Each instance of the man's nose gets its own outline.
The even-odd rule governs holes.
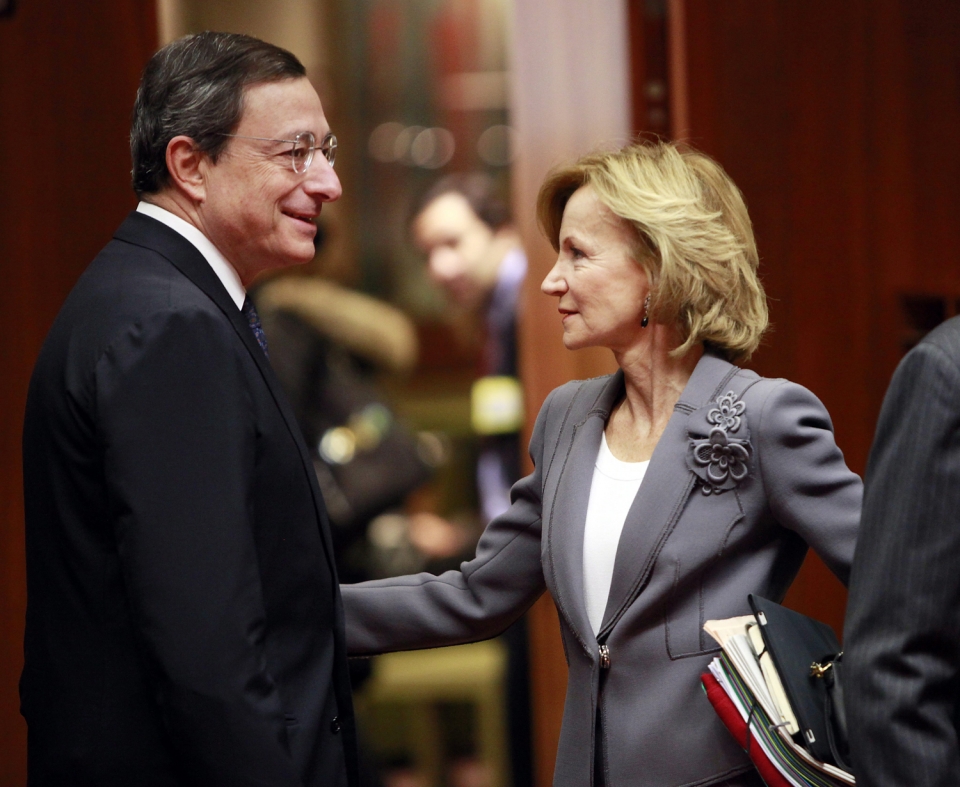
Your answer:
[[[325,202],[331,202],[339,199],[342,194],[342,186],[336,172],[326,159],[318,152],[310,166],[304,174],[303,188],[308,194],[318,197]]]

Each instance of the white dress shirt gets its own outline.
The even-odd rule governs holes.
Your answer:
[[[246,291],[236,270],[216,247],[198,228],[167,210],[151,203],[140,201],[136,210],[159,221],[180,234],[200,251],[235,303],[241,310],[246,296]]]

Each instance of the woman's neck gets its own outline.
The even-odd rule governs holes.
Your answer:
[[[670,352],[682,343],[679,332],[664,325],[652,324],[643,344],[613,354],[624,375],[625,395],[612,412],[606,431],[608,444],[615,457],[625,461],[643,461],[650,458],[680,396],[704,352],[702,344],[695,345],[683,355],[678,357],[671,356]]]

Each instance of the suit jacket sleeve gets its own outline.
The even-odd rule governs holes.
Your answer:
[[[883,405],[869,462],[861,533],[853,569],[845,634],[850,736],[858,783],[867,787],[908,784],[914,786],[960,784],[960,753],[957,736],[958,684],[957,666],[960,662],[960,547],[960,371],[954,358],[934,342],[925,341],[908,354],[896,371]]]
[[[457,644],[489,638],[500,633],[532,605],[545,588],[541,565],[541,500],[542,490],[541,463],[548,398],[537,419],[530,445],[530,454],[536,467],[533,473],[517,482],[511,491],[512,506],[488,525],[479,541],[475,558],[462,564],[460,571],[448,571],[439,576],[427,573],[341,586],[346,622],[347,649],[352,656]]]
[[[96,371],[100,423],[112,524],[133,617],[167,730],[185,773],[197,783],[224,785],[300,785],[290,757],[283,712],[275,683],[267,670],[264,649],[265,614],[254,542],[250,496],[256,449],[255,419],[241,362],[243,350],[232,327],[217,314],[198,310],[160,313],[116,341],[101,358]]]
[[[772,513],[780,524],[798,534],[824,561],[831,570],[843,583],[847,584],[855,547],[862,503],[862,483],[860,478],[848,468],[834,438],[832,422],[826,409],[815,395],[801,385],[781,380],[763,382],[775,386],[764,401],[760,419],[759,458],[760,471]]]

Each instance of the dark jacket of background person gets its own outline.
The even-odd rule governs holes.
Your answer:
[[[165,785],[355,785],[354,727],[338,591],[326,513],[300,430],[266,358],[244,318],[200,252],[182,236],[149,217],[134,213],[128,218],[72,291],[44,345],[31,383],[24,427],[24,461],[28,590],[22,711],[29,724],[30,784]]]
[[[565,385],[551,393],[540,411],[529,448],[536,470],[513,488],[511,509],[488,525],[473,561],[440,576],[424,574],[343,587],[349,651],[360,654],[454,644],[493,636],[521,615],[546,588],[558,606],[569,680],[554,784],[558,787],[581,787],[592,784],[596,728],[603,729],[603,768],[608,786],[712,785],[749,776],[753,766],[714,713],[700,686],[699,676],[719,649],[702,629],[705,620],[748,614],[747,593],[781,600],[801,565],[809,543],[844,582],[852,559],[861,501],[861,480],[847,468],[834,440],[829,414],[809,391],[788,381],[763,379],[707,352],[698,363],[657,446],[641,488],[624,524],[602,627],[595,637],[585,609],[583,582],[583,543],[585,514],[602,430],[623,390],[623,373]],[[693,468],[691,440],[708,438],[712,428],[707,416],[730,390],[746,404],[742,419],[753,450],[749,474],[736,488],[705,495],[701,478]],[[608,648],[608,667],[601,666],[600,645]]]
[[[928,787],[960,784],[960,511],[960,319],[953,319],[934,330],[904,358],[893,377],[883,405],[866,474],[863,517],[851,579],[844,643],[848,683],[845,687],[851,746],[858,785],[869,787]]]
[[[375,573],[366,527],[374,517],[402,503],[406,496],[430,478],[433,468],[423,457],[424,451],[416,436],[397,420],[377,385],[377,373],[407,374],[416,363],[418,348],[414,325],[398,308],[317,277],[278,277],[258,287],[254,295],[270,348],[270,363],[286,393],[311,455],[331,524],[339,578],[350,583],[383,575]],[[331,457],[322,444],[336,430],[345,431],[354,442],[342,457]],[[367,662],[351,662],[351,670],[360,664],[367,668]]]

